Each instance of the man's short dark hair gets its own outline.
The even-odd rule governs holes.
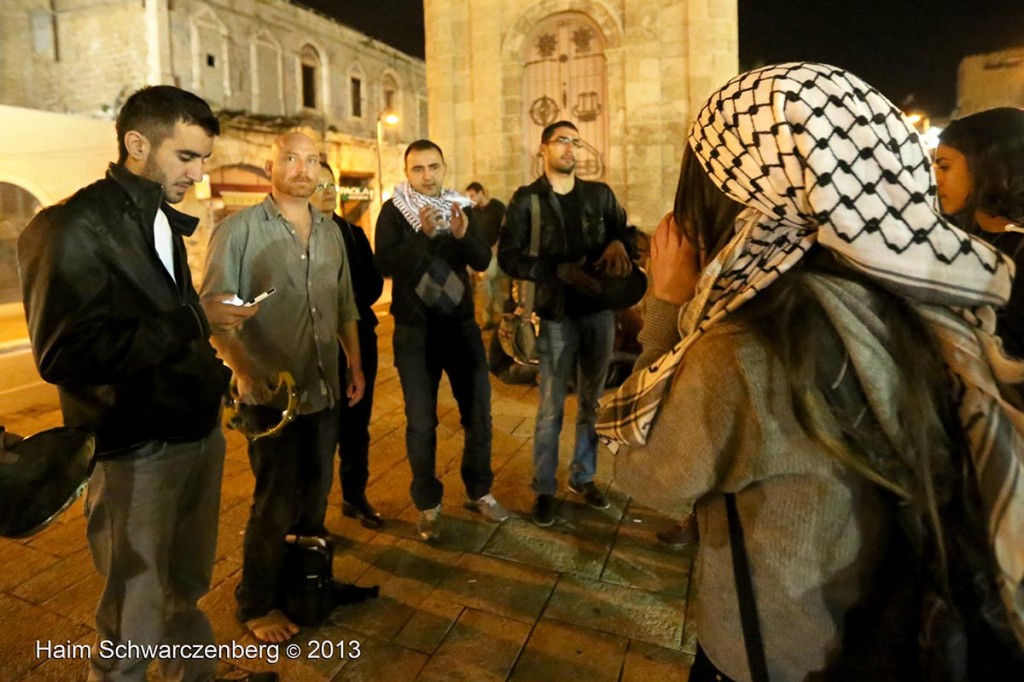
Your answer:
[[[444,159],[443,153],[440,147],[432,141],[427,139],[419,139],[409,144],[404,155],[404,161],[406,161],[410,153],[414,151],[421,151],[436,150],[441,157],[443,163]]]
[[[472,191],[479,193],[486,193],[486,190],[480,182],[474,181],[467,185],[466,190],[467,192]]]
[[[541,142],[543,144],[549,143],[556,129],[565,127],[573,130],[579,133],[577,126],[572,122],[565,120],[557,121],[545,127],[542,132]]]
[[[128,159],[128,152],[123,138],[128,131],[135,130],[143,135],[156,148],[168,137],[172,135],[175,124],[179,122],[202,127],[210,136],[217,136],[220,132],[219,122],[207,103],[195,94],[173,86],[162,85],[143,88],[130,95],[118,114],[115,127],[118,138],[118,163],[122,164]]]
[[[333,169],[326,160],[321,160],[320,163],[321,168],[328,170],[331,174],[333,179],[337,182],[337,176]]]

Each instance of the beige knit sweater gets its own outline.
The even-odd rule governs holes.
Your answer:
[[[716,667],[736,680],[750,680],[739,615],[723,492],[735,492],[750,563],[770,677],[773,682],[804,679],[809,673],[824,669],[839,651],[844,613],[864,597],[889,535],[884,504],[874,485],[835,462],[822,447],[807,437],[795,419],[784,369],[763,342],[740,327],[727,324],[714,329],[692,346],[654,425],[647,446],[623,451],[616,457],[616,484],[644,504],[681,519],[695,503],[701,536],[698,564],[697,634],[701,644]],[[641,340],[645,347],[641,361],[651,361],[678,341],[676,306],[650,300]]]

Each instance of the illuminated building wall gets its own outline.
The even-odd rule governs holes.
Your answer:
[[[961,60],[958,72],[957,103],[954,119],[992,108],[1006,106],[1024,108],[1024,46],[996,52],[969,56]]]
[[[518,186],[534,180],[540,169],[536,157],[541,130],[546,123],[568,118],[579,126],[584,143],[578,170],[583,177],[599,178],[610,184],[627,209],[631,222],[650,231],[672,204],[684,141],[691,121],[710,93],[738,72],[737,6],[732,0],[425,0],[427,78],[430,94],[430,131],[444,148],[460,184],[477,179],[490,188],[492,195],[506,200]]]

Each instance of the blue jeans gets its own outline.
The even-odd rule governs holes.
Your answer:
[[[540,367],[540,402],[535,425],[533,488],[537,494],[555,494],[558,486],[555,477],[558,464],[559,436],[562,428],[567,384],[571,371],[577,371],[576,387],[578,399],[575,446],[570,472],[570,483],[578,486],[592,481],[595,475],[598,438],[595,430],[598,402],[604,388],[614,343],[614,312],[609,310],[582,316],[567,316],[558,321],[542,320],[537,344]]]
[[[417,326],[396,324],[393,339],[394,355],[404,396],[406,419],[406,449],[413,477],[410,490],[415,506],[421,511],[439,506],[443,495],[443,486],[436,474],[437,393],[442,370],[447,374],[459,411],[464,434],[461,474],[468,498],[477,499],[489,493],[493,479],[491,468],[492,430],[488,366],[479,328],[473,319]]]
[[[255,478],[253,501],[244,536],[242,577],[236,593],[239,608],[236,615],[242,622],[262,616],[278,606],[277,593],[285,555],[284,537],[290,533],[302,535],[323,535],[328,496],[332,482],[334,452],[337,444],[338,417],[336,409],[326,409],[311,414],[299,415],[275,437],[268,437],[248,442],[248,455]],[[281,412],[258,406],[248,408],[278,418]]]

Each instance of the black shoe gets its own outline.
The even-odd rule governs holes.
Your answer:
[[[352,502],[344,501],[342,505],[342,514],[347,517],[358,519],[362,526],[371,529],[378,529],[384,526],[384,522],[382,518],[368,502],[365,498]]]
[[[595,509],[607,509],[611,505],[606,497],[596,486],[592,481],[577,486],[570,482],[568,487],[573,492],[581,496],[586,504]]]
[[[547,527],[552,525],[554,521],[555,497],[549,494],[538,494],[532,513],[532,519],[535,524],[542,527]]]

